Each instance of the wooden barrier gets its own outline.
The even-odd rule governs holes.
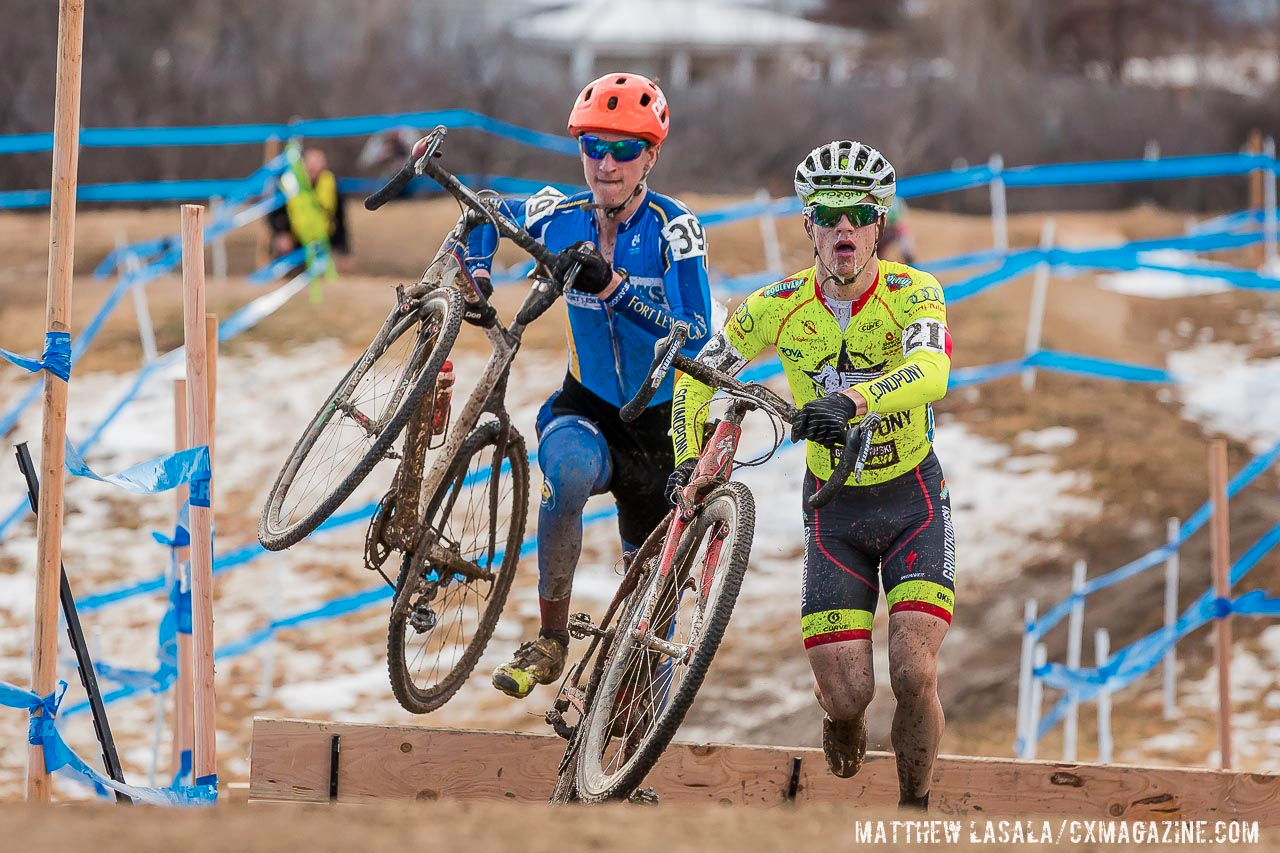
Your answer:
[[[258,718],[253,725],[250,800],[354,803],[384,800],[491,799],[546,802],[565,743],[553,735],[349,724]],[[1174,768],[1153,768],[942,756],[935,767],[930,810],[935,816],[1020,817],[1044,815],[1135,820],[1236,818],[1259,821],[1262,826],[1280,826],[1280,775]],[[786,803],[794,776],[797,803],[847,803],[858,808],[893,809],[898,795],[895,763],[890,752],[869,752],[862,770],[852,781],[830,775],[820,749],[752,746],[672,744],[644,784],[655,789],[664,803],[717,803],[766,806]]]

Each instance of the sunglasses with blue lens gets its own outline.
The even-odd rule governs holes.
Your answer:
[[[864,227],[875,223],[879,217],[885,214],[888,209],[880,205],[861,203],[844,206],[831,206],[813,203],[804,208],[814,223],[822,227],[834,227],[839,223],[842,217],[847,216],[854,227]]]
[[[582,151],[590,158],[594,160],[602,160],[606,154],[611,154],[616,162],[629,162],[638,158],[649,144],[646,140],[636,139],[627,139],[612,141],[608,141],[589,134],[584,134],[579,139]]]

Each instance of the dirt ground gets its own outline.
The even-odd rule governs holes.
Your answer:
[[[961,843],[942,845],[943,818],[918,828],[940,834],[909,843],[902,813],[878,813],[825,806],[768,809],[716,807],[700,808],[649,807],[618,805],[592,808],[439,801],[404,805],[331,806],[232,804],[205,810],[165,810],[161,815],[145,808],[75,805],[51,810],[14,806],[0,807],[0,826],[9,838],[22,838],[24,845],[55,851],[95,850],[99,853],[182,850],[186,853],[252,853],[281,850],[333,853],[403,849],[513,851],[524,853],[559,853],[567,850],[699,853],[711,849],[750,851],[799,850],[855,850],[872,845],[857,843],[859,832],[885,831],[886,843],[874,843],[876,850],[916,850],[932,846],[952,850],[1029,850],[1041,844],[986,842],[987,822],[963,820],[956,825]],[[1214,846],[1216,851],[1277,849],[1280,832],[1260,833],[1260,843]],[[1155,844],[1104,845],[1084,843],[1070,847],[1082,851],[1187,849]],[[993,825],[994,838],[1015,838],[1011,825]],[[1044,824],[1034,819],[1029,830],[1042,833]],[[1060,821],[1050,820],[1049,829],[1057,833]],[[147,813],[164,820],[146,820]]]
[[[1016,376],[951,395],[936,408],[990,439],[1008,443],[1023,430],[1067,425],[1082,439],[1058,452],[1061,468],[1086,472],[1105,513],[1086,527],[1065,530],[1053,550],[1027,555],[1026,569],[1001,588],[998,600],[958,602],[956,621],[969,641],[943,646],[955,673],[939,685],[948,717],[944,753],[1009,756],[1022,602],[1030,595],[1056,602],[1068,593],[1071,563],[1082,558],[1099,571],[1112,569],[1163,543],[1165,516],[1186,517],[1207,498],[1206,433],[1181,417],[1178,402],[1158,389],[1041,372],[1035,393],[1023,394]],[[848,814],[811,810],[673,812],[618,809],[598,817],[506,805],[494,807],[439,803],[412,808],[304,809],[222,806],[215,811],[170,816],[143,829],[125,813],[77,806],[59,811],[56,828],[37,811],[0,808],[0,826],[57,849],[136,850],[178,841],[190,850],[327,849],[378,848],[415,838],[447,848],[457,841],[526,850],[561,849],[567,836],[595,849],[702,849],[701,838],[738,839],[747,850],[816,844],[852,847]],[[1163,367],[1165,353],[1205,338],[1255,345],[1258,355],[1274,356],[1274,345],[1254,342],[1248,317],[1280,308],[1271,298],[1241,291],[1167,300],[1141,299],[1099,289],[1092,274],[1054,279],[1047,310],[1044,347]],[[258,327],[254,337],[282,347],[335,336],[358,353],[386,314],[390,285],[416,279],[426,257],[455,214],[451,202],[395,204],[375,214],[350,207],[356,270],[326,289],[319,305],[300,297]],[[36,353],[43,338],[47,228],[45,215],[0,214],[0,340],[7,349]],[[959,304],[949,311],[957,367],[992,363],[1021,356],[1031,285],[1028,277]],[[134,241],[177,231],[177,211],[86,210],[77,219],[75,329],[80,329],[111,287],[86,276],[119,237]],[[1092,245],[1180,233],[1184,215],[1141,207],[1123,212],[1058,214],[1057,231],[1062,245]],[[1087,634],[1096,626],[1111,626],[1113,648],[1125,644],[1159,625],[1162,579],[1154,571],[1124,587],[1124,594],[1091,598]],[[922,259],[981,249],[992,243],[988,220],[915,210],[912,220]],[[1232,504],[1232,553],[1239,554],[1280,518],[1275,496],[1280,480],[1273,470]],[[758,223],[749,221],[709,231],[712,264],[729,276],[763,267]],[[140,364],[135,320],[127,306],[112,319],[82,364],[82,370],[128,370]],[[1115,742],[1136,742],[1168,729],[1158,716],[1159,698],[1151,677],[1116,701]],[[224,315],[262,291],[239,277],[253,266],[257,236],[248,228],[227,241],[232,279],[211,285],[208,310]],[[180,278],[169,275],[147,288],[161,350],[177,345],[181,335]],[[815,704],[750,733],[749,742],[816,746],[819,714]],[[1201,533],[1183,551],[1182,602],[1208,587],[1208,536]],[[553,320],[532,327],[524,347],[547,356],[550,370],[562,369],[563,325]],[[1162,763],[1200,763],[1212,744],[1212,720],[1207,711],[1186,710],[1198,743],[1184,752],[1171,751]],[[797,220],[779,220],[786,268],[795,270],[811,263]],[[1189,678],[1201,677],[1211,662],[1211,649],[1201,633],[1179,647]],[[1037,244],[1042,216],[1013,216],[1009,235],[1012,246]],[[1272,554],[1254,571],[1244,588],[1278,588],[1280,558]],[[1266,625],[1260,620],[1236,620],[1236,642],[1246,644]],[[499,291],[499,307],[511,311],[521,298],[520,287]],[[1229,469],[1235,472],[1253,455],[1233,441]],[[690,197],[694,210],[715,208],[730,199]],[[262,815],[279,814],[277,834],[261,835]],[[1065,640],[1059,631],[1050,641],[1050,657],[1061,659]],[[241,520],[248,530],[258,508],[246,506]],[[1054,755],[1060,741],[1050,738],[1041,754]],[[888,732],[888,719],[872,722],[873,731]],[[1093,740],[1085,721],[1081,742]]]

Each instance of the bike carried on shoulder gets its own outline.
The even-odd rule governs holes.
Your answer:
[[[512,424],[505,405],[508,376],[525,328],[551,306],[578,272],[576,266],[559,282],[550,273],[557,257],[503,212],[494,195],[470,190],[436,160],[447,130],[442,125],[420,140],[399,173],[364,203],[370,211],[382,206],[417,175],[428,175],[461,203],[463,212],[417,284],[397,290],[397,303],[370,345],[334,389],[287,458],[269,494],[260,520],[259,539],[268,550],[281,550],[301,540],[328,518],[382,459],[399,460],[391,488],[376,508],[366,539],[365,562],[394,589],[388,632],[388,669],[394,696],[409,712],[426,713],[442,706],[461,687],[486,647],[512,586],[524,535],[529,497],[529,462],[524,439]],[[488,223],[536,260],[532,285],[512,324],[505,326],[465,265],[470,230]],[[452,422],[450,353],[464,317],[483,329],[492,351],[474,390]],[[395,551],[402,555],[395,581],[381,569]],[[392,446],[402,431],[407,435],[399,453]],[[436,451],[429,469],[426,464],[428,451]]]
[[[744,418],[751,410],[762,409],[778,422],[790,423],[798,410],[764,385],[743,382],[679,353],[688,335],[688,325],[678,322],[669,336],[657,343],[654,361],[638,395],[621,410],[624,421],[637,417],[673,366],[731,398],[725,418],[716,422],[688,484],[676,495],[676,505],[626,563],[624,578],[598,626],[586,613],[573,614],[568,627],[573,637],[592,637],[586,654],[568,673],[545,720],[568,741],[551,798],[552,803],[579,801],[595,803],[631,797],[672,739],[695,698],[727,627],[749,560],[755,521],[754,499],[748,487],[732,478],[734,466]],[[843,446],[857,451],[844,453],[830,480],[810,498],[811,509],[827,504],[849,477],[865,464],[878,417],[873,413],[848,429]],[[762,460],[770,458],[783,440],[775,428],[775,446]]]

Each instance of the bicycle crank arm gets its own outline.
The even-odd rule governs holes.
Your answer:
[[[430,548],[427,555],[427,563],[442,577],[449,574],[461,575],[469,580],[482,580],[491,583],[494,579],[493,571],[481,567],[473,563],[462,559],[458,556],[436,545]]]

